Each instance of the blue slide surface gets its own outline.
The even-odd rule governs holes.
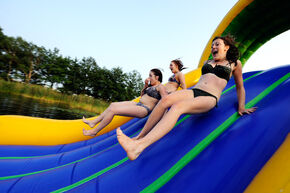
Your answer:
[[[189,152],[198,145],[237,111],[237,98],[235,88],[229,89],[235,84],[231,78],[217,107],[207,113],[196,115],[183,115],[178,125],[167,135],[144,151],[136,161],[129,161],[124,151],[118,143],[114,131],[87,141],[64,145],[52,146],[0,146],[0,192],[50,192],[54,191],[61,192],[122,192],[126,193],[142,191],[149,187],[161,176],[165,174]],[[238,193],[243,191],[267,161],[280,146],[289,132],[290,121],[289,117],[290,111],[290,81],[289,77],[290,65],[261,72],[244,73],[246,96],[246,103],[252,100],[278,80],[286,76],[284,80],[256,104],[258,110],[251,115],[245,115],[237,120],[169,180],[155,191],[159,192],[195,192],[204,193],[219,192]],[[120,127],[127,135],[134,136],[141,130],[147,119],[134,119]]]

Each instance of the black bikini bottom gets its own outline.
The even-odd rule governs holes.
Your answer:
[[[146,109],[147,111],[147,115],[152,111],[148,108],[150,107],[148,107],[142,103],[140,102],[139,102],[135,105],[140,106]]]
[[[197,88],[193,88],[192,90],[193,90],[194,97],[203,96],[210,96],[216,99],[216,108],[217,106],[217,97],[207,92]]]

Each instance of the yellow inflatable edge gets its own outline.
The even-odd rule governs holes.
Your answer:
[[[287,138],[275,153],[270,159],[264,166],[247,188],[244,193],[275,193],[273,192],[281,193],[279,192],[286,193],[290,193],[290,134],[288,134]]]

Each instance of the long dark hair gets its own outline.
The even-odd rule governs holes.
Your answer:
[[[179,59],[175,59],[170,62],[172,62],[178,66],[179,71],[183,71],[182,70],[187,68],[185,66],[184,68],[183,62],[178,58]]]
[[[239,58],[240,57],[240,53],[238,49],[235,45],[236,44],[235,39],[232,35],[229,34],[225,36],[217,36],[213,39],[212,43],[213,42],[217,39],[219,39],[223,40],[224,44],[229,46],[229,48],[226,55],[226,59],[231,63],[235,63],[235,67],[237,65],[237,61]]]
[[[156,69],[152,69],[149,71],[154,72],[152,73],[156,76],[158,76],[158,81],[162,82],[163,77],[161,71],[160,70],[155,68]]]

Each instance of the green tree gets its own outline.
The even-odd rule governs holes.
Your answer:
[[[9,81],[12,79],[12,74],[19,59],[17,56],[17,51],[18,49],[15,38],[5,36],[3,33],[1,27],[0,29],[0,76],[6,80]]]
[[[42,82],[47,85],[53,88],[54,85],[59,84],[60,84],[65,81],[65,77],[67,72],[68,72],[69,66],[71,62],[70,58],[66,57],[65,58],[63,57],[59,54],[59,50],[55,47],[54,50],[45,50],[45,52],[43,60],[41,66],[40,64],[39,73],[40,73]]]
[[[20,74],[25,83],[30,83],[30,82],[33,77],[33,82],[36,83],[36,82],[40,82],[39,77],[40,79],[39,75],[40,65],[44,62],[45,56],[45,48],[43,47],[39,47],[35,45],[32,43],[27,42],[18,36],[16,40],[17,40],[18,48],[19,48],[18,53],[19,61],[17,65],[17,70],[22,73],[20,73]],[[37,76],[35,77],[32,76]]]
[[[133,99],[138,96],[140,96],[140,93],[142,89],[144,86],[144,84],[141,76],[140,73],[135,70],[132,70],[134,71],[128,73],[126,81],[127,88],[126,91],[128,99],[132,100]]]

